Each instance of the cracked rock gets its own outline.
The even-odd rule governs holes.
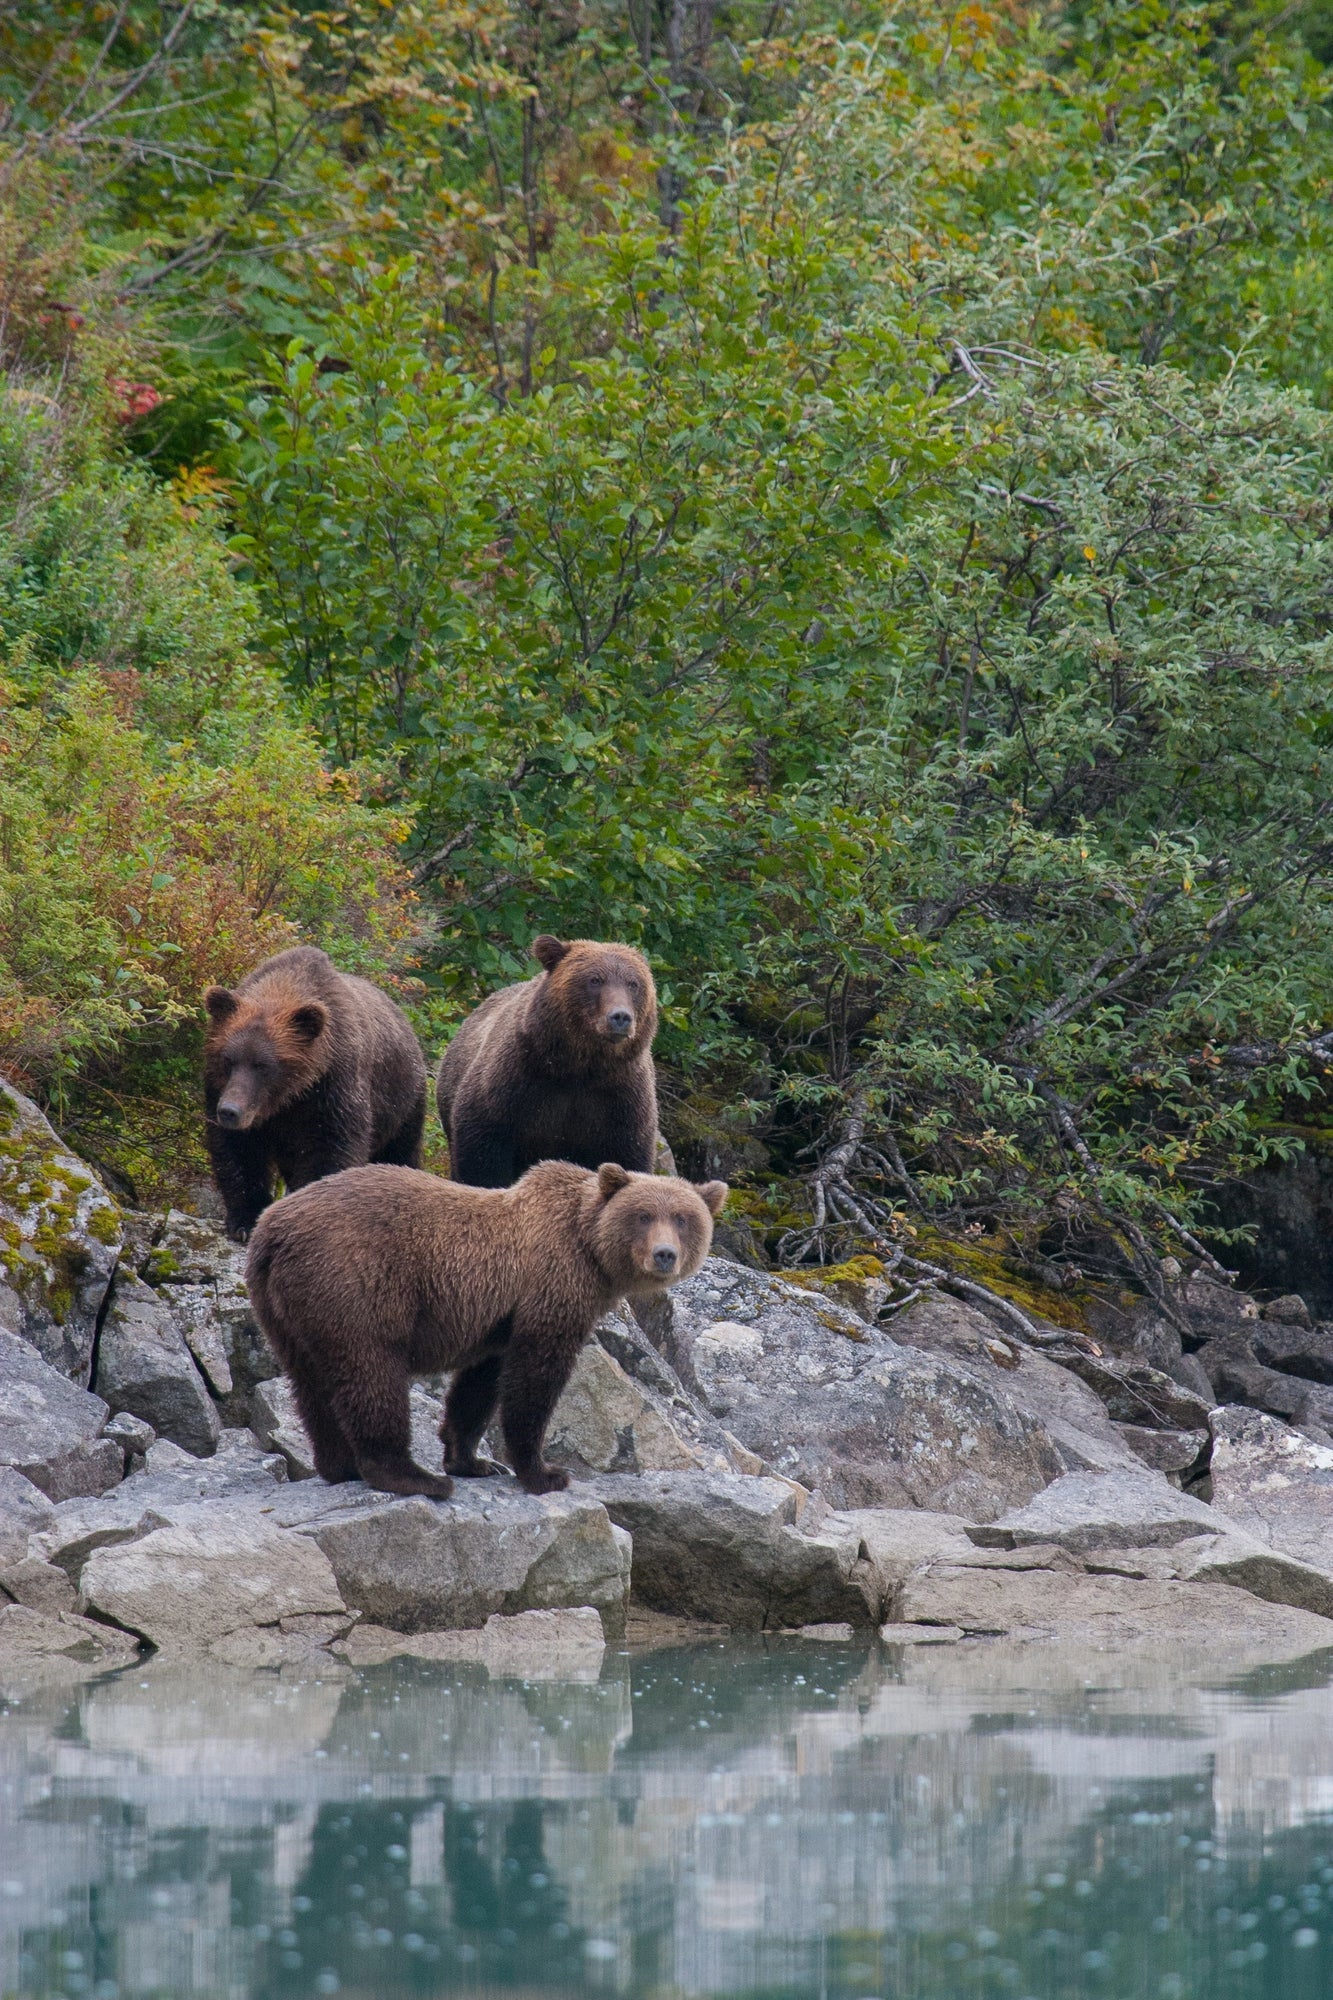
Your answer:
[[[114,1412],[125,1411],[151,1425],[158,1435],[201,1457],[212,1455],[221,1432],[221,1419],[172,1313],[150,1286],[132,1277],[118,1278],[98,1344],[97,1389]]]
[[[944,1355],[905,1347],[836,1301],[714,1257],[666,1297],[645,1329],[687,1386],[697,1387],[710,1413],[767,1467],[820,1491],[835,1507],[917,1506],[988,1518],[1034,1494],[1065,1469],[1065,1461],[1045,1426],[1018,1406],[1001,1387]]]
[[[123,1454],[118,1442],[100,1436],[108,1415],[107,1402],[80,1388],[44,1360],[32,1345],[12,1334],[0,1331],[0,1466],[11,1466],[53,1501],[102,1492],[118,1483],[123,1473]]]

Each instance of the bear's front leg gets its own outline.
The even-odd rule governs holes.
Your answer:
[[[503,1354],[489,1355],[470,1368],[461,1369],[455,1376],[448,1393],[440,1431],[446,1472],[457,1477],[478,1478],[505,1474],[505,1468],[488,1459],[477,1457],[476,1446],[495,1409],[503,1360]]]
[[[570,1475],[562,1468],[544,1461],[542,1451],[547,1427],[587,1335],[581,1327],[575,1334],[552,1326],[548,1316],[519,1310],[504,1358],[499,1387],[502,1431],[510,1464],[522,1488],[535,1495],[568,1488]]]
[[[233,1241],[245,1244],[271,1198],[267,1154],[265,1144],[248,1133],[229,1133],[214,1123],[211,1114],[206,1127],[206,1142],[215,1183],[224,1205],[226,1233]]]

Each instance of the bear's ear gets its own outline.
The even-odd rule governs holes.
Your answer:
[[[327,1007],[317,999],[294,1008],[288,1018],[291,1027],[298,1038],[308,1043],[314,1043],[328,1026],[329,1016]]]
[[[240,1004],[238,997],[232,990],[213,984],[206,991],[203,997],[203,1003],[213,1023],[221,1026],[238,1011]]]
[[[534,939],[531,948],[533,955],[548,973],[553,971],[570,950],[570,946],[555,937],[543,934]]]
[[[699,1186],[698,1191],[713,1218],[717,1216],[726,1201],[729,1191],[728,1184],[720,1181],[711,1181]]]
[[[619,1163],[608,1162],[601,1165],[597,1172],[598,1185],[604,1198],[608,1200],[618,1191],[629,1184],[631,1176]]]

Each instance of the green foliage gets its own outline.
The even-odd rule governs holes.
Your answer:
[[[535,930],[633,937],[660,967],[671,1061],[760,1127],[782,1172],[844,1136],[830,1216],[864,1233],[899,1219],[1004,1235],[1043,1255],[1127,1256],[1146,1277],[1152,1244],[1207,1222],[1207,1189],[1264,1156],[1276,1103],[1318,1089],[1332,958],[1328,919],[1330,505],[1329,111],[1317,16],[1113,0],[1055,10],[865,6],[843,16],[667,4],[302,9],[124,9],[110,36],[63,0],[1,22],[0,276],[14,305],[9,413],[0,432],[0,630],[8,655],[8,998],[17,1060],[56,1076],[185,1008],[207,957],[243,959],[298,929],[380,964],[413,910],[389,852],[399,832],[435,929],[422,1022],[434,1029],[518,971]]]
[[[358,804],[350,778],[325,771],[312,733],[284,714],[273,683],[245,652],[251,610],[208,523],[100,447],[95,427],[45,393],[10,391],[0,402],[0,785],[0,1058],[17,1076],[46,1090],[60,1088],[96,1057],[105,1065],[152,1052],[173,1029],[197,1019],[201,987],[306,934],[321,937],[354,961],[383,967],[411,919],[393,851],[407,824]]]

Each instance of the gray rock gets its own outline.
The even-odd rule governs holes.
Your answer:
[[[893,1321],[893,1334],[907,1344],[949,1354],[1042,1425],[1059,1453],[1064,1471],[1135,1469],[1135,1453],[1111,1421],[1099,1396],[1075,1375],[1042,1352],[1000,1339],[991,1321],[981,1312],[946,1295],[928,1296]]]
[[[222,1422],[172,1313],[152,1288],[134,1277],[118,1277],[98,1344],[96,1388],[114,1412],[126,1411],[152,1425],[158,1435],[199,1456],[209,1456],[216,1448]]]
[[[726,1468],[730,1462],[724,1449],[711,1450],[684,1433],[687,1412],[675,1411],[664,1396],[632,1379],[608,1351],[595,1340],[585,1347],[550,1422],[545,1449],[552,1461],[580,1474],[699,1469],[708,1464]]]
[[[1264,1367],[1324,1385],[1333,1385],[1333,1325],[1326,1323],[1311,1325],[1306,1323],[1285,1321],[1270,1323],[1267,1319],[1261,1320],[1254,1332],[1252,1350],[1256,1360]]]
[[[122,1235],[121,1212],[91,1168],[68,1151],[36,1105],[0,1079],[0,1277],[9,1296],[9,1310],[0,1315],[0,1323],[29,1342],[49,1364],[80,1386],[88,1386],[97,1319],[118,1258]]]
[[[1266,1413],[1234,1407],[1218,1409],[1213,1416],[1214,1440],[1211,1469],[1215,1504],[1231,1521],[1257,1541],[1322,1570],[1333,1572],[1333,1448],[1315,1443]]]
[[[1268,1602],[1294,1606],[1333,1620],[1333,1574],[1266,1547],[1246,1536],[1230,1534],[1219,1537],[1208,1537],[1192,1547],[1189,1556],[1178,1564],[1176,1574],[1187,1580],[1233,1586]]]
[[[128,1458],[135,1456],[142,1457],[154,1443],[156,1434],[150,1424],[124,1410],[113,1416],[105,1426],[103,1436],[116,1440]]]
[[[1166,1648],[1179,1655],[1184,1647],[1233,1653],[1256,1647],[1266,1657],[1296,1656],[1333,1647],[1333,1622],[1303,1609],[1261,1601],[1247,1591],[1216,1583],[1147,1580],[1038,1570],[1007,1572],[939,1565],[906,1581],[895,1614],[897,1622],[958,1628],[968,1635],[1010,1635],[1029,1642],[1054,1641],[1098,1654]]]
[[[289,1478],[294,1481],[315,1478],[313,1449],[297,1412],[294,1395],[289,1381],[283,1375],[258,1384],[250,1397],[250,1426],[263,1450],[280,1454],[285,1462]]]
[[[103,1399],[81,1389],[44,1360],[34,1347],[11,1333],[0,1332],[0,1466],[11,1466],[54,1501],[104,1491],[118,1483],[124,1470],[121,1446],[100,1436],[109,1412]]]
[[[1136,1474],[1073,1473],[1056,1481],[1034,1500],[990,1523],[969,1528],[969,1536],[978,1546],[1014,1549],[1033,1544],[1052,1545],[1079,1552],[1098,1549],[1161,1547],[1201,1534],[1224,1532],[1229,1524],[1204,1503],[1182,1493],[1145,1469]]]
[[[69,1613],[47,1614],[14,1603],[0,1609],[0,1685],[10,1686],[16,1668],[19,1673],[57,1661],[70,1668],[98,1673],[127,1664],[139,1656],[140,1644],[133,1636]]]
[[[868,1564],[873,1575],[875,1596],[883,1607],[891,1606],[905,1578],[933,1562],[968,1563],[978,1554],[968,1535],[969,1524],[957,1516],[914,1510],[869,1509],[845,1511],[831,1518],[857,1535],[859,1561]]]
[[[1213,1396],[1198,1397],[1173,1376],[1137,1360],[1107,1354],[1093,1355],[1069,1342],[1049,1351],[1054,1359],[1080,1377],[1100,1399],[1109,1417],[1116,1423],[1156,1429],[1206,1429]]]
[[[356,1484],[331,1488],[318,1479],[279,1489],[272,1504],[273,1520],[314,1538],[331,1561],[344,1601],[374,1623],[407,1632],[482,1626],[495,1613],[591,1606],[615,1625],[623,1620],[629,1589],[630,1545],[586,1487],[534,1498],[506,1479],[458,1482],[452,1500],[394,1499]]]
[[[65,1571],[35,1555],[29,1555],[0,1569],[0,1590],[12,1601],[45,1613],[77,1612],[80,1607],[74,1586]]]
[[[249,1431],[228,1429],[221,1431],[217,1451],[212,1457],[203,1460],[165,1439],[158,1440],[147,1452],[142,1470],[126,1479],[122,1492],[133,1502],[166,1506],[204,1499],[224,1499],[252,1493],[271,1498],[271,1489],[287,1480],[287,1469],[281,1454],[264,1452]]]
[[[27,1478],[8,1466],[0,1466],[0,1567],[22,1560],[27,1553],[30,1536],[53,1525],[56,1511],[50,1499]]]
[[[1205,1340],[1248,1329],[1259,1316],[1259,1307],[1253,1299],[1219,1282],[1207,1272],[1197,1271],[1190,1275],[1179,1295],[1179,1301],[1198,1339]]]
[[[734,1475],[665,1472],[627,1478],[605,1477],[590,1483],[614,1521],[633,1538],[632,1590],[635,1602],[647,1608],[747,1629],[772,1630],[814,1623],[850,1621],[862,1625],[879,1622],[880,1601],[871,1565],[861,1557],[861,1533],[833,1515],[806,1534],[797,1524],[803,1512],[801,1495],[787,1481]]]
[[[1130,1451],[1140,1462],[1161,1473],[1181,1472],[1194,1465],[1210,1445],[1211,1435],[1208,1429],[1182,1430],[1160,1430],[1125,1424],[1116,1427]]]
[[[412,1635],[377,1626],[357,1625],[336,1650],[357,1667],[379,1664],[390,1658],[404,1657],[482,1665],[493,1678],[510,1677],[531,1681],[597,1681],[607,1644],[601,1618],[591,1607],[528,1611],[508,1616],[492,1615],[480,1629],[436,1631]]]
[[[57,1507],[49,1524],[31,1538],[31,1551],[62,1571],[74,1586],[78,1585],[85,1562],[96,1548],[139,1539],[158,1528],[169,1525],[167,1513],[149,1505],[131,1491],[140,1481],[131,1480],[103,1498],[72,1500]]]
[[[662,1317],[646,1329],[690,1390],[697,1389],[714,1417],[773,1470],[817,1488],[836,1506],[921,1506],[986,1519],[1035,1493],[1064,1469],[1064,1459],[1044,1427],[998,1388],[946,1356],[905,1347],[837,1302],[712,1257],[699,1272],[660,1301]]]
[[[209,1221],[174,1210],[169,1213],[142,1265],[142,1276],[157,1287],[222,1406],[223,1420],[233,1426],[250,1422],[250,1399],[256,1386],[279,1375],[279,1365],[253,1317],[244,1277],[246,1250],[229,1242],[220,1228]]]
[[[343,1636],[354,1622],[339,1592],[330,1563],[313,1540],[274,1527],[256,1513],[227,1509],[153,1531],[140,1539],[94,1549],[83,1565],[80,1590],[92,1612],[171,1652],[202,1653],[237,1664],[274,1664],[298,1657]]]
[[[1250,1334],[1233,1334],[1207,1342],[1200,1350],[1197,1358],[1208,1374],[1218,1404],[1240,1404],[1266,1411],[1294,1425],[1316,1425],[1326,1430],[1333,1428],[1333,1390],[1263,1365],[1256,1358]]]
[[[1261,1308],[1261,1321],[1291,1326],[1309,1328],[1312,1322],[1309,1308],[1304,1298],[1294,1292],[1274,1298]]]

